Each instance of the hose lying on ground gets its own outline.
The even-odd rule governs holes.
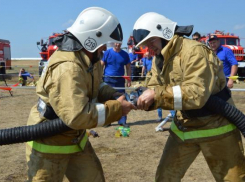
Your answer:
[[[58,118],[57,119],[51,120],[34,125],[24,126],[12,128],[5,129],[1,129],[0,132],[0,145],[5,145],[9,144],[20,143],[35,140],[42,138],[49,137],[68,131],[72,129],[65,125],[63,121]]]

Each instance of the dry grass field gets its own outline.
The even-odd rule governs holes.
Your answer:
[[[155,172],[163,150],[166,141],[169,135],[169,132],[155,132],[155,128],[159,123],[155,121],[157,118],[157,111],[146,112],[144,111],[132,111],[128,116],[128,122],[131,127],[130,137],[116,138],[115,135],[117,125],[115,122],[110,128],[101,128],[95,129],[99,134],[100,138],[89,138],[102,164],[107,182],[147,182],[154,181]],[[13,89],[13,97],[11,97],[7,91],[0,91],[0,129],[25,125],[31,108],[37,101],[37,97],[35,93],[35,89]],[[18,182],[25,181],[26,177],[25,144],[21,143],[19,144],[0,146],[0,182]],[[201,153],[200,153],[192,165],[191,165],[182,181],[187,182],[193,181],[196,182],[214,182],[214,179]],[[37,68],[38,62],[30,61],[17,61],[12,63],[14,69],[9,71],[17,75],[20,67],[25,67],[27,71],[28,71],[35,75],[37,74]],[[245,112],[245,93],[241,92],[233,92],[233,97],[237,107],[242,111]],[[18,77],[14,77],[10,80],[6,80],[10,84],[14,84],[18,82]],[[236,84],[234,88],[245,88],[245,83],[241,82],[240,84]],[[168,111],[163,111],[164,116],[168,115]],[[4,83],[0,81],[0,85],[4,85]]]

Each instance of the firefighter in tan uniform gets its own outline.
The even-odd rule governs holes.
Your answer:
[[[56,44],[59,48],[50,58],[48,66],[44,70],[37,87],[37,93],[40,99],[37,105],[32,108],[28,121],[28,125],[33,125],[51,119],[55,118],[54,115],[61,119],[65,124],[73,130],[51,137],[45,138],[27,143],[28,181],[45,181],[54,182],[63,180],[64,175],[72,182],[79,182],[83,181],[92,182],[98,182],[105,181],[101,164],[92,147],[89,141],[86,133],[86,129],[103,126],[118,120],[132,109],[137,109],[130,103],[124,100],[124,96],[120,96],[117,100],[112,100],[117,94],[115,90],[107,85],[102,83],[102,70],[100,62],[102,51],[106,49],[105,44],[109,42],[121,43],[122,39],[122,32],[120,24],[115,16],[108,11],[102,8],[92,7],[82,11],[72,26],[68,28],[68,32],[55,40]]]
[[[229,94],[229,90],[225,89],[226,81],[223,71],[222,64],[211,50],[203,44],[183,37],[183,35],[189,36],[192,32],[193,26],[177,26],[177,23],[172,21],[161,15],[156,13],[146,13],[137,20],[134,26],[133,36],[137,46],[146,45],[155,52],[152,69],[152,76],[148,84],[154,89],[147,89],[139,98],[137,104],[138,109],[147,110],[152,110],[160,107],[166,110],[177,110],[177,113],[171,125],[170,135],[164,149],[156,174],[156,182],[180,182],[189,167],[199,153],[202,152],[216,181],[228,181],[232,182],[245,181],[245,160],[241,143],[241,138],[239,130],[234,125],[221,115],[213,114],[207,114],[203,107],[211,95],[218,94],[221,98],[221,92],[228,96],[227,103],[234,104]]]

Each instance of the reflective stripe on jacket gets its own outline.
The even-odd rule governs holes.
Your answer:
[[[82,139],[79,144],[75,145],[60,146],[56,146],[48,145],[36,142],[37,141],[32,141],[26,143],[29,145],[29,146],[37,151],[42,153],[59,154],[69,154],[78,152],[83,151],[87,142],[88,138],[88,134],[86,132],[84,136]]]
[[[232,124],[230,124],[220,127],[211,129],[203,130],[198,130],[194,131],[184,132],[178,129],[178,128],[174,122],[172,122],[171,125],[171,131],[172,131],[183,141],[192,139],[203,138],[216,136],[227,133],[236,129],[236,126]]]

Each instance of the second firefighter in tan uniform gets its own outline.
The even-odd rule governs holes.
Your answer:
[[[226,87],[226,80],[223,71],[222,63],[210,49],[203,44],[183,37],[182,35],[188,34],[188,28],[192,32],[192,27],[178,27],[175,23],[163,16],[156,13],[146,13],[137,20],[134,27],[134,37],[138,44],[137,46],[144,44],[154,51],[156,55],[153,61],[152,72],[152,76],[147,86],[154,88],[145,91],[138,99],[138,108],[144,110],[161,108],[167,110],[177,110],[177,113],[171,125],[170,135],[164,149],[156,174],[156,182],[179,182],[183,178],[185,173],[198,154],[202,152],[216,181],[245,181],[245,160],[241,143],[241,138],[239,130],[224,117],[216,114],[201,116],[189,117],[186,111],[201,109],[205,104],[211,95],[221,92]],[[233,104],[231,97],[227,102]]]
[[[27,142],[28,178],[29,181],[62,181],[65,174],[71,182],[89,181],[98,182],[105,181],[103,171],[100,162],[87,138],[86,129],[98,127],[106,125],[118,120],[124,115],[128,113],[134,106],[121,97],[117,100],[112,100],[116,90],[107,85],[102,82],[102,68],[99,59],[100,54],[105,48],[104,44],[108,42],[122,42],[121,27],[116,17],[105,9],[93,7],[85,10],[80,14],[73,26],[68,29],[68,33],[64,34],[60,42],[57,40],[58,49],[51,57],[47,68],[45,68],[37,86],[37,94],[44,103],[52,107],[58,117],[72,130],[52,137],[44,138],[35,141]],[[46,118],[41,117],[36,105],[32,109],[28,121],[28,125],[33,125],[42,122],[46,122]],[[101,26],[97,31],[95,26]],[[81,21],[87,22],[81,25]],[[116,34],[112,32],[120,32],[120,34]]]

